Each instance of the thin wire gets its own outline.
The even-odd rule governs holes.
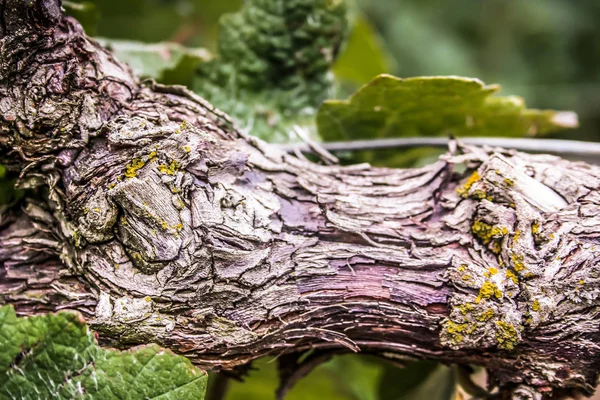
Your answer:
[[[497,147],[537,153],[551,153],[561,155],[587,156],[596,157],[600,156],[600,143],[583,141],[554,139],[510,138],[486,137],[464,137],[458,139],[460,143],[471,145]],[[450,138],[438,137],[410,137],[406,138],[382,139],[333,142],[320,143],[321,147],[330,152],[369,150],[397,148],[428,147],[435,147],[446,148],[450,142]],[[310,146],[303,144],[296,144],[292,145],[282,145],[281,148],[286,151],[291,152],[295,150],[307,153],[312,152]]]

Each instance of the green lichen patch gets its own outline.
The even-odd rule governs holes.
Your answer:
[[[516,345],[520,340],[520,336],[517,330],[514,325],[505,321],[501,320],[495,322],[496,328],[496,339],[499,348],[506,350],[513,350]]]
[[[494,310],[492,308],[488,308],[488,309],[481,313],[480,313],[477,315],[475,317],[477,321],[484,322],[490,320],[495,314]]]

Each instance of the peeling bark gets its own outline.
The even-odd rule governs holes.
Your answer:
[[[529,155],[508,150],[462,146],[427,167],[405,170],[352,166],[323,166],[289,154],[236,130],[228,117],[185,88],[140,81],[100,45],[85,36],[75,20],[61,16],[59,0],[0,0],[0,162],[20,173],[19,185],[32,193],[18,208],[2,212],[0,228],[0,303],[12,303],[22,315],[65,309],[81,311],[104,339],[120,347],[153,341],[187,356],[204,369],[230,369],[267,354],[278,355],[310,349],[364,351],[401,359],[424,358],[449,363],[484,365],[490,371],[490,384],[502,388],[501,397],[530,398],[592,393],[600,364],[598,240],[600,221],[596,216],[600,197],[600,168],[545,155]]]

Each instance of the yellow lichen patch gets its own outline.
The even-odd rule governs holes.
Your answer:
[[[73,231],[72,238],[75,246],[78,247],[81,245],[81,237],[79,234],[78,230],[74,229],[76,230]]]
[[[164,174],[170,175],[174,175],[181,167],[181,166],[177,161],[173,160],[169,165],[163,164],[162,164],[157,167],[158,171]]]
[[[456,269],[460,272],[464,272],[467,266],[464,264],[463,264]]]
[[[481,240],[484,244],[488,244],[494,239],[508,234],[508,228],[504,226],[502,227],[496,227],[479,220],[475,220],[472,226],[472,230],[473,234]]]
[[[124,172],[125,177],[130,178],[137,176],[137,171],[141,169],[145,164],[145,163],[142,159],[136,158],[135,157],[128,165],[127,163],[125,174]]]
[[[190,151],[191,153],[191,147],[189,145],[185,145],[183,148],[185,152],[189,153]]]
[[[488,244],[492,238],[492,234],[493,226],[478,220],[474,220],[472,227],[473,234],[481,240],[484,244]]]
[[[445,329],[447,333],[451,335],[455,343],[459,343],[463,341],[464,337],[463,338],[463,333],[465,333],[467,326],[467,324],[461,323],[456,323],[452,321],[447,321],[445,325]]]
[[[499,299],[502,298],[502,293],[495,283],[487,281],[481,286],[478,296],[475,300],[476,305],[480,303],[482,299],[488,299],[494,296]]]
[[[512,265],[515,271],[518,272],[524,270],[525,266],[523,262],[523,256],[521,255],[513,254],[512,256],[511,254],[511,259]]]
[[[490,267],[484,274],[484,276],[488,278],[498,273],[498,269],[493,267]]]
[[[501,244],[498,242],[496,241],[492,243],[490,250],[495,254],[500,254],[501,250]]]
[[[461,187],[457,188],[457,193],[461,196],[465,197],[472,186],[475,183],[481,178],[478,172],[479,171],[474,171],[472,175],[468,178],[466,183]]]
[[[518,285],[518,279],[517,277],[512,271],[508,270],[506,272],[506,278],[511,280],[516,284]]]
[[[513,238],[513,239],[515,242],[519,240],[521,233],[521,231],[520,230],[516,230],[514,235]]]
[[[531,228],[532,232],[534,235],[538,235],[540,232],[540,225],[537,221],[533,223],[532,222]]]
[[[483,312],[476,316],[477,321],[482,322],[488,321],[490,319],[495,315],[494,311],[492,308],[488,308],[487,310]]]
[[[496,321],[496,339],[499,348],[507,350],[513,350],[518,341],[518,336],[516,328],[511,324],[504,321]]]
[[[514,182],[513,180],[509,178],[505,178],[504,181],[504,182],[507,186],[512,187],[514,186]]]
[[[540,304],[539,300],[536,299],[532,304],[531,309],[536,312],[540,310]]]
[[[487,195],[488,194],[484,191],[479,189],[478,190],[474,190],[471,195],[471,199],[472,198],[479,200],[486,199],[489,201],[492,201],[492,197]]]
[[[157,157],[157,153],[156,151],[152,151],[148,156],[148,161],[152,161],[156,159]]]
[[[481,240],[484,245],[490,245],[490,249],[494,254],[498,254],[502,251],[501,241],[500,239],[505,236],[509,234],[508,228],[505,226],[499,227],[491,225],[479,220],[474,220],[472,227],[472,231],[474,236]]]
[[[459,307],[459,311],[463,314],[461,315],[466,315],[466,314],[474,309],[473,305],[470,303],[464,303],[466,304],[461,304]]]
[[[146,296],[145,298],[144,296],[144,300],[147,302],[151,302],[152,300],[150,296]]]

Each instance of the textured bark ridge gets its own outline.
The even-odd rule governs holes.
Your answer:
[[[286,153],[236,130],[229,118],[184,88],[137,81],[131,71],[85,35],[76,21],[61,16],[58,0],[0,0],[0,162],[21,173],[19,183],[30,195],[15,208],[2,211],[0,223],[0,303],[11,303],[24,315],[62,309],[80,310],[104,339],[123,346],[152,341],[173,349],[207,369],[232,368],[267,354],[276,355],[309,349],[363,351],[399,358],[426,358],[444,362],[483,365],[490,370],[490,383],[503,389],[500,395],[521,398],[593,392],[600,364],[598,240],[600,221],[596,216],[600,200],[600,168],[547,156],[461,146],[425,168],[404,170],[373,168],[367,165],[323,166]]]

